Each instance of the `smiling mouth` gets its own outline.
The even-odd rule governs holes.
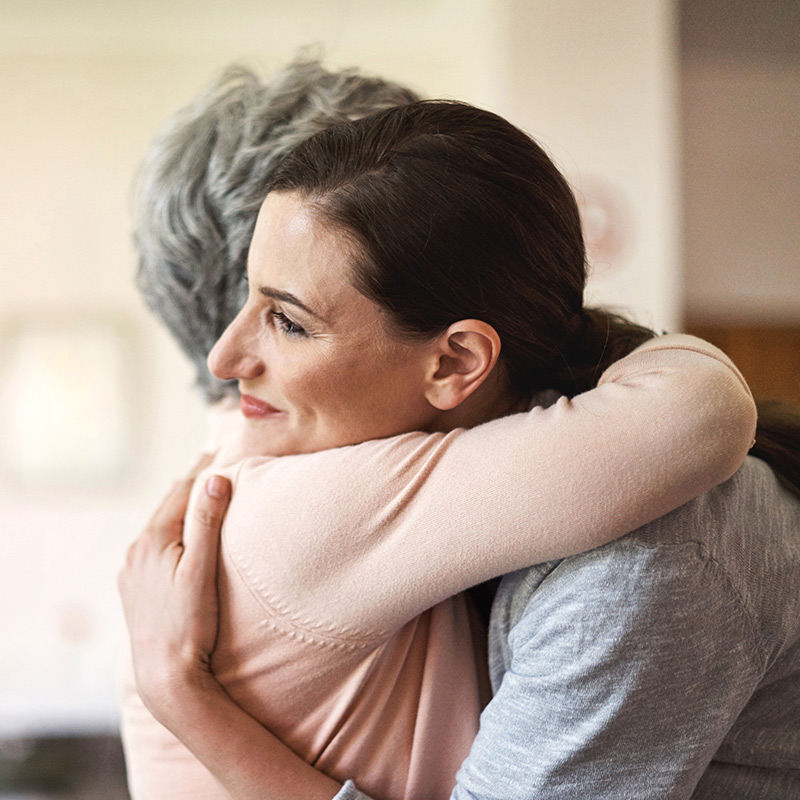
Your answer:
[[[265,418],[279,413],[279,410],[268,404],[254,397],[248,395],[242,394],[240,404],[242,414],[246,417],[252,419]]]

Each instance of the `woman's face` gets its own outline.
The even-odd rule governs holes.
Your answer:
[[[217,378],[239,380],[242,412],[254,428],[265,455],[282,455],[320,450],[430,427],[438,411],[424,397],[424,381],[431,371],[431,345],[424,343],[407,344],[387,333],[382,309],[351,286],[352,247],[345,238],[315,216],[304,201],[295,193],[271,193],[259,213],[249,254],[248,272],[249,294],[246,304],[208,356],[210,370]]]

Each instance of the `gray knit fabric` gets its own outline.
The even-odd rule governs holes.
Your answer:
[[[500,800],[590,798],[601,800],[695,798],[705,800],[800,799],[800,503],[783,490],[764,463],[750,458],[733,479],[670,514],[613,543],[581,555],[506,575],[494,605],[490,636],[490,663],[495,697],[482,715],[480,732],[458,776],[452,800]],[[347,784],[335,800],[366,800],[353,784]]]

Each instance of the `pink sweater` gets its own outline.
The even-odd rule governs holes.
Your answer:
[[[715,348],[692,337],[673,335],[651,341],[606,371],[594,391],[472,428],[443,434],[412,433],[318,453],[278,458],[242,457],[248,448],[228,443],[212,470],[231,476],[235,489],[223,532],[219,581],[221,618],[213,669],[230,696],[303,757],[336,779],[354,778],[362,790],[383,800],[447,798],[477,729],[480,710],[488,698],[482,640],[461,591],[504,572],[597,547],[673,509],[734,474],[752,443],[756,415],[749,391],[731,362]],[[202,765],[148,713],[136,694],[129,659],[122,664],[122,720],[131,790],[135,800],[226,798],[226,794]]]

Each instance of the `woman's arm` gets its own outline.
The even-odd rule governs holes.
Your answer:
[[[274,598],[295,617],[366,634],[397,628],[426,608],[489,577],[600,546],[670,511],[733,475],[753,442],[756,406],[738,371],[719,350],[693,337],[674,335],[652,340],[607,370],[596,389],[552,405],[447,434],[411,434],[308,455],[245,462],[239,473],[225,533],[227,550],[244,575],[251,554],[259,553],[259,584],[270,588],[262,602],[272,608]]]
[[[306,763],[232,700],[210,672],[210,660],[218,629],[216,573],[220,528],[230,495],[230,484],[216,475],[208,480],[189,517],[184,519],[193,478],[177,483],[138,540],[131,547],[118,580],[133,650],[137,691],[155,718],[180,739],[217,779],[234,800],[295,800],[298,796],[312,800],[329,800],[341,786]]]

